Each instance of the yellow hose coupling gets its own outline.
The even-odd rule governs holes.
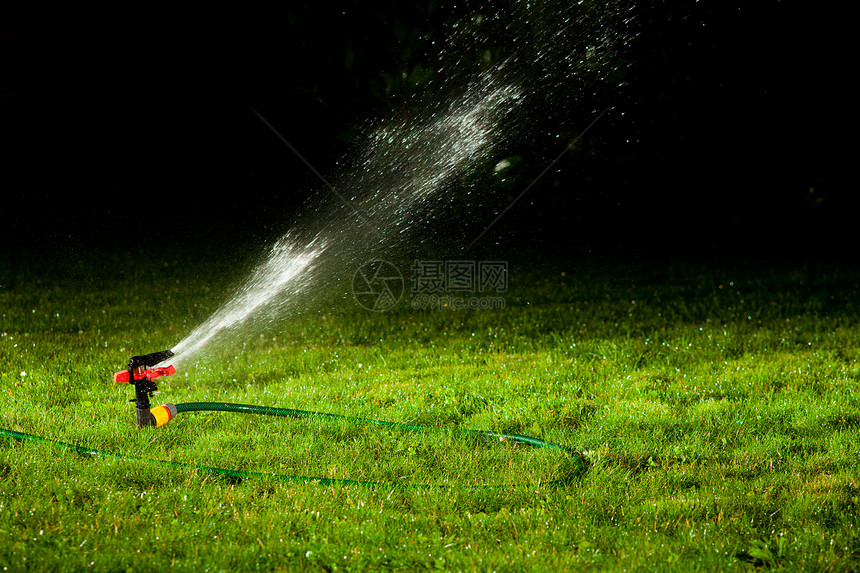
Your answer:
[[[174,403],[168,403],[151,409],[150,412],[153,416],[155,420],[155,425],[157,428],[166,424],[178,414],[177,409]]]

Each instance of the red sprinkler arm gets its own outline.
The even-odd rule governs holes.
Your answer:
[[[170,366],[153,368],[135,372],[134,379],[137,380],[147,379],[152,381],[159,377],[172,375],[176,372],[176,368],[171,365]],[[129,383],[129,372],[127,369],[114,373],[114,383]]]

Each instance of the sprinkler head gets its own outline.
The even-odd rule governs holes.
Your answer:
[[[176,369],[172,365],[165,367],[155,367],[159,364],[173,356],[173,352],[169,350],[131,357],[127,369],[115,373],[114,378],[115,383],[132,383],[135,388],[135,398],[129,401],[136,403],[136,420],[138,427],[161,426],[171,419],[176,414],[174,405],[170,404],[151,409],[150,399],[158,389],[154,380],[162,376],[167,376],[175,373]]]
[[[155,366],[160,363],[172,357],[175,354],[170,350],[164,350],[162,351],[156,352],[144,355],[135,356],[131,357],[129,365],[132,367],[142,368]]]

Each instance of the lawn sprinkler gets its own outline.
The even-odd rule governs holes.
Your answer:
[[[149,354],[131,357],[127,369],[117,372],[114,376],[114,383],[133,383],[135,390],[135,398],[129,401],[136,404],[136,420],[138,427],[157,427],[165,424],[177,415],[176,405],[169,403],[151,409],[150,398],[159,391],[154,381],[158,378],[170,375],[176,372],[175,366],[158,367],[156,366],[174,355],[170,349]]]

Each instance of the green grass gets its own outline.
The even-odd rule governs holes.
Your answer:
[[[293,320],[213,361],[164,379],[156,402],[229,401],[313,410],[448,428],[461,427],[530,435],[577,449],[589,459],[588,471],[568,487],[549,487],[546,482],[570,472],[570,462],[556,452],[446,433],[410,434],[355,424],[209,413],[186,413],[159,430],[134,428],[130,389],[110,381],[131,355],[169,348],[213,311],[230,287],[227,260],[188,252],[169,257],[76,252],[49,259],[0,255],[0,427],[126,455],[272,473],[387,481],[392,487],[319,486],[267,478],[236,480],[139,462],[87,456],[41,444],[0,439],[0,566],[13,570],[165,571],[326,570],[739,570],[766,569],[847,571],[860,569],[858,513],[860,502],[860,324],[860,272],[833,265],[745,265],[548,263],[529,266],[512,262],[505,310],[433,312],[405,308],[379,315],[348,304]],[[513,484],[497,488],[469,487],[482,484]],[[395,487],[419,482],[428,488]]]

